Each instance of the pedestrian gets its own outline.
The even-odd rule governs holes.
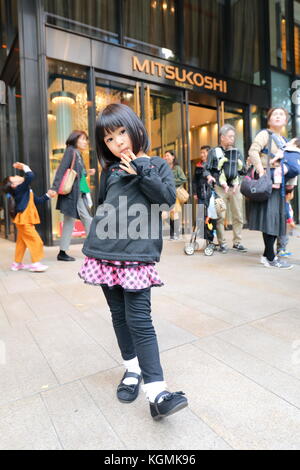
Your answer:
[[[66,149],[61,162],[56,172],[54,180],[51,189],[58,192],[62,180],[67,169],[71,167],[74,155],[75,159],[74,169],[77,173],[77,177],[69,194],[65,195],[58,195],[58,199],[56,209],[60,211],[63,215],[63,225],[60,243],[60,250],[57,256],[57,260],[62,261],[75,261],[74,257],[69,256],[66,252],[69,248],[71,241],[75,220],[80,218],[85,228],[86,234],[88,234],[92,218],[89,211],[91,203],[90,191],[86,179],[87,175],[94,176],[96,170],[92,169],[86,170],[83,158],[81,153],[87,149],[88,145],[88,137],[85,131],[81,130],[74,130],[69,136],[66,141]]]
[[[264,250],[263,255],[260,260],[265,267],[272,268],[290,269],[294,266],[283,261],[276,256],[274,247],[276,238],[286,234],[285,203],[285,199],[282,195],[282,187],[278,188],[273,188],[270,198],[263,202],[257,202],[251,201],[249,204],[249,218],[248,225],[250,230],[257,230],[262,232],[264,244]],[[268,155],[268,147],[271,136],[267,129],[261,130],[256,136],[249,150],[248,162],[254,166],[259,177],[264,175],[267,165],[268,158],[271,160],[272,155],[276,155],[280,146],[285,145],[286,141],[282,134],[284,128],[287,124],[288,120],[288,112],[283,108],[270,108],[267,115],[267,123],[269,131],[275,134],[276,139],[272,138],[271,147],[271,156]],[[296,179],[285,182],[293,186]],[[270,166],[274,169],[274,163],[270,162]]]
[[[296,225],[294,221],[294,216],[293,209],[291,203],[294,197],[294,189],[290,189],[286,188],[285,193],[286,193],[285,200],[285,205],[286,227],[286,235],[282,235],[277,238],[277,255],[281,257],[291,256],[293,254],[287,250],[287,246],[289,241],[289,232],[296,228]]]
[[[187,405],[187,400],[182,392],[170,393],[167,389],[161,365],[157,340],[151,317],[151,286],[163,286],[154,264],[159,261],[162,247],[162,231],[161,208],[157,213],[157,220],[154,215],[156,207],[163,205],[170,206],[174,204],[176,196],[173,176],[166,162],[159,157],[148,157],[149,141],[143,123],[130,108],[122,104],[110,104],[98,116],[96,126],[96,139],[98,158],[103,169],[101,174],[99,206],[92,223],[89,235],[84,243],[83,252],[86,256],[84,263],[79,275],[85,282],[101,286],[111,312],[113,325],[125,368],[125,372],[117,389],[117,397],[121,402],[130,403],[137,398],[141,380],[145,381],[143,388],[150,403],[151,416],[156,420],[174,413]],[[143,222],[139,223],[140,233],[132,230],[136,220],[133,216],[137,211],[144,214]],[[157,235],[153,236],[151,228],[159,227]]]
[[[207,163],[208,153],[211,147],[207,145],[201,146],[199,156],[199,161],[196,165],[193,181],[193,189],[194,199],[198,201],[199,204],[203,204],[206,203],[207,199],[208,186],[205,167],[206,161]]]
[[[171,151],[167,151],[164,155],[164,158],[172,170],[174,178],[175,184],[176,189],[183,185],[183,184],[187,182],[187,179],[182,169],[177,161],[175,152]],[[182,207],[180,201],[176,196],[176,200],[174,208],[170,212],[170,240],[177,240],[180,235],[180,218],[182,211]]]
[[[18,271],[27,269],[31,272],[45,272],[49,267],[41,263],[44,256],[43,241],[36,230],[35,225],[40,224],[40,218],[35,204],[40,204],[48,201],[51,197],[55,197],[55,192],[49,190],[46,194],[41,197],[36,196],[30,187],[30,185],[35,176],[30,167],[20,162],[15,162],[13,168],[24,171],[24,176],[15,175],[6,177],[2,184],[2,191],[10,197],[10,206],[13,213],[13,222],[16,226],[17,230],[17,236],[15,252],[15,260],[11,266],[11,271]],[[25,254],[26,248],[29,250],[31,258],[31,264],[27,265],[23,264],[23,259]]]
[[[243,158],[239,150],[233,148],[235,141],[236,132],[234,127],[229,124],[225,124],[221,128],[219,133],[220,145],[210,150],[208,156],[208,160],[206,166],[206,175],[209,184],[216,183],[215,190],[217,194],[224,202],[226,208],[230,208],[232,219],[233,241],[233,249],[239,252],[247,252],[247,250],[242,244],[243,215],[242,210],[242,196],[240,192],[240,188],[236,181],[243,172],[239,168],[238,164],[239,160],[243,162]],[[226,240],[224,222],[225,224],[226,211],[223,211],[219,216],[217,223],[217,235],[219,246],[219,251],[225,255],[228,251]],[[220,162],[224,159],[229,161],[232,157],[236,174],[229,180],[227,180],[225,188],[221,186],[220,176],[222,169],[220,169]]]

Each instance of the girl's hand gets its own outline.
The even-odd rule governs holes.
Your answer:
[[[87,173],[88,173],[89,176],[94,176],[96,172],[96,169],[89,169]]]
[[[53,198],[57,195],[56,191],[50,189],[47,191],[47,195],[51,198]]]
[[[13,166],[14,168],[19,170],[23,170],[24,166],[24,164],[20,162],[17,162],[13,164]]]
[[[132,151],[128,150],[126,154],[125,153],[121,153],[122,159],[121,157],[121,161],[120,168],[127,172],[128,174],[137,175],[136,171],[134,169],[131,165],[130,163],[137,158],[133,153]]]

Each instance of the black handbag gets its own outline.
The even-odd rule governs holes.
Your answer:
[[[268,155],[267,162],[267,166],[266,173],[260,177],[257,175],[253,166],[248,169],[246,176],[242,179],[240,190],[243,195],[250,200],[258,202],[263,202],[269,199],[272,193],[272,182],[270,170],[270,160],[272,140],[272,134],[273,133],[269,132]]]

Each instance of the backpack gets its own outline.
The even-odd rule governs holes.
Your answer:
[[[16,217],[17,213],[16,209],[16,205],[14,197],[9,193],[7,195],[7,202],[8,212],[11,218],[13,219]]]
[[[222,170],[224,171],[228,185],[230,185],[233,180],[238,176],[238,165],[239,153],[237,149],[229,149],[231,150],[226,150],[225,149],[224,154],[228,161],[223,164]]]

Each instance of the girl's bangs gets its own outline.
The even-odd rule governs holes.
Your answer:
[[[108,134],[115,131],[117,129],[124,126],[123,121],[120,115],[113,113],[102,113],[100,118],[99,121],[99,127],[101,130],[102,139],[103,138]]]

